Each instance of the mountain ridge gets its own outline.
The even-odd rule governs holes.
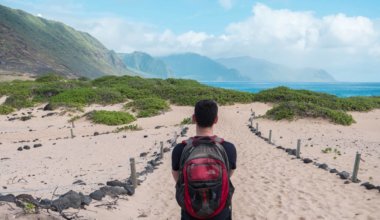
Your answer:
[[[21,10],[13,9],[0,5],[0,70],[11,72],[22,72],[34,74],[43,74],[47,72],[55,72],[63,75],[72,76],[83,76],[92,78],[104,75],[117,75],[132,74],[114,51],[108,49],[96,39],[87,33],[75,30],[75,29],[60,22],[48,20],[40,17],[35,16]]]
[[[252,81],[257,82],[336,82],[335,78],[331,76],[328,72],[322,69],[310,68],[311,67],[301,68],[294,68],[279,64],[275,63],[263,59],[248,57],[250,56],[243,56],[239,57],[235,57],[223,58],[216,59],[216,61],[230,68],[234,68],[238,70],[242,75],[249,77]]]
[[[209,80],[218,81],[230,81],[247,80],[247,78],[241,75],[237,70],[225,67],[225,66],[208,57],[199,54],[193,53],[187,52],[189,53],[181,53],[169,55],[168,56],[158,57],[159,59],[163,60],[170,69],[175,77],[182,78],[186,78],[193,79],[201,81],[211,81]]]

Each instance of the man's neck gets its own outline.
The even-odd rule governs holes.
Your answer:
[[[204,128],[197,126],[196,129],[196,136],[211,136],[215,135],[213,133],[213,128],[211,127]]]

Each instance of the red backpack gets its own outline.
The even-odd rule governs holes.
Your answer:
[[[191,138],[183,142],[185,146],[182,153],[180,161],[179,178],[176,187],[176,199],[178,203],[188,214],[197,219],[209,219],[219,214],[226,206],[230,205],[231,200],[234,189],[229,179],[229,173],[230,169],[227,155],[222,144],[224,140],[215,136],[211,137]]]

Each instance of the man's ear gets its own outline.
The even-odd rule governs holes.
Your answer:
[[[195,124],[196,124],[196,118],[194,113],[192,116],[192,123]]]
[[[217,115],[214,121],[214,124],[217,124],[218,120],[218,116]]]

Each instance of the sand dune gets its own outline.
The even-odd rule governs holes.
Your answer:
[[[41,118],[46,112],[34,110],[32,114],[37,116],[28,121],[6,121],[6,116],[0,116],[0,158],[11,158],[1,161],[0,188],[1,194],[26,192],[36,196],[50,197],[55,188],[59,186],[56,193],[60,194],[72,189],[88,193],[111,179],[126,179],[129,174],[129,157],[135,157],[137,161],[137,169],[141,170],[146,162],[159,147],[159,142],[170,138],[181,128],[177,125],[183,118],[191,115],[193,108],[172,106],[172,110],[162,115],[150,118],[139,119],[136,123],[144,129],[139,131],[106,134],[93,137],[94,131],[101,132],[112,131],[114,127],[94,125],[83,119],[76,121],[74,131],[77,138],[57,139],[70,136],[70,124],[66,121],[71,117],[57,115]],[[232,178],[236,190],[233,200],[233,219],[380,219],[380,193],[376,190],[366,190],[358,184],[346,184],[336,176],[309,164],[305,164],[262,140],[252,133],[247,127],[251,108],[258,114],[264,114],[270,106],[258,103],[247,105],[237,105],[222,107],[220,111],[220,119],[214,133],[234,143],[238,152],[237,170]],[[380,110],[367,113],[353,113],[357,123],[349,127],[334,125],[320,119],[275,122],[264,119],[256,119],[264,136],[268,136],[268,131],[272,128],[274,142],[278,145],[294,148],[298,138],[302,140],[302,157],[308,157],[320,163],[325,162],[331,167],[352,172],[354,158],[356,151],[362,152],[364,162],[360,164],[359,179],[380,185],[380,174],[378,170],[380,163]],[[179,209],[174,198],[174,182],[171,176],[170,154],[166,154],[163,163],[138,187],[134,196],[120,199],[116,201],[117,205],[95,207],[116,200],[109,198],[104,201],[92,203],[86,210],[80,210],[77,215],[82,219],[179,219]],[[0,207],[0,218],[11,217],[20,210],[9,210],[9,206],[4,205]],[[42,147],[18,152],[18,146],[42,143]],[[328,147],[340,151],[341,157],[336,152],[324,153],[320,151]],[[78,179],[83,180],[87,185],[81,186],[71,184]],[[33,143],[12,143],[21,140],[31,140],[40,139]],[[190,125],[188,136],[194,135],[194,125]],[[143,152],[150,152],[146,158],[138,156]],[[119,105],[106,108],[119,109]],[[87,110],[103,107],[93,106]],[[157,125],[166,126],[155,129]],[[24,216],[26,220],[32,216]]]

